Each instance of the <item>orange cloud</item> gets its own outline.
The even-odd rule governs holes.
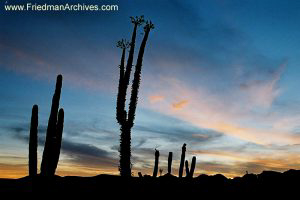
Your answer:
[[[178,102],[172,104],[172,108],[175,110],[180,110],[184,108],[189,102],[188,100],[182,100]]]
[[[150,103],[153,103],[151,104],[163,101],[165,98],[164,96],[158,95],[152,95],[154,96],[149,96],[149,99]]]

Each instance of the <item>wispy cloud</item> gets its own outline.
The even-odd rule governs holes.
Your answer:
[[[285,68],[285,64],[283,64],[271,73],[257,75],[253,75],[244,81],[244,85],[238,84],[241,80],[237,79],[237,83],[240,87],[232,87],[231,93],[214,93],[203,86],[194,87],[179,80],[174,78],[163,77],[157,78],[155,83],[149,82],[148,88],[154,87],[156,91],[164,96],[165,100],[159,104],[147,104],[143,101],[143,106],[158,112],[169,115],[190,123],[200,128],[209,129],[247,141],[253,142],[259,144],[296,144],[300,142],[300,137],[288,131],[275,128],[281,125],[277,120],[284,120],[278,116],[274,116],[272,105],[276,99],[280,94],[280,88],[279,83]],[[187,99],[174,104],[172,99],[178,99],[179,97]],[[289,120],[285,120],[285,123],[291,122],[299,117],[295,116]],[[259,76],[265,79],[259,80]]]
[[[249,81],[241,84],[240,87],[242,91],[242,94],[247,100],[251,106],[256,107],[270,108],[275,99],[280,95],[280,93],[279,82],[286,67],[286,62],[278,67],[278,69],[271,73],[269,77],[268,76],[266,80],[260,80],[258,79]]]
[[[178,102],[172,104],[172,108],[175,110],[181,110],[182,109],[187,105],[189,101],[187,100],[182,100]]]
[[[150,103],[155,103],[163,101],[165,97],[160,95],[151,95],[153,96],[149,96],[149,99]]]

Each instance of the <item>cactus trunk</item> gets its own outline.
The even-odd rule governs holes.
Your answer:
[[[182,178],[184,165],[185,159],[186,145],[187,144],[183,144],[182,149],[181,159],[179,171],[179,178]]]
[[[124,88],[123,90],[124,84],[123,85],[124,79],[124,74],[125,56],[126,51],[125,47],[122,51],[122,55],[121,60],[120,67],[119,84],[118,89],[117,104],[116,113],[117,113],[116,117],[118,122],[121,123],[122,123],[127,119],[123,117],[126,117],[126,114],[124,112],[125,105],[125,101],[123,99],[124,93],[123,95]],[[125,95],[126,97],[126,94]]]
[[[171,174],[172,166],[172,157],[173,153],[171,152],[169,152],[168,161],[168,174]]]
[[[155,150],[155,162],[153,174],[153,177],[157,177],[158,170],[159,156],[159,151],[157,150]]]
[[[120,172],[121,176],[131,176],[131,129],[127,128],[125,123],[125,126],[121,125],[121,130],[120,149]]]
[[[36,105],[34,105],[32,109],[31,122],[30,130],[29,143],[29,176],[36,176],[37,174],[37,156],[38,138],[38,106]]]
[[[61,114],[59,123],[57,118],[58,116],[59,103],[61,94],[62,82],[62,77],[63,76],[59,75],[57,76],[56,87],[55,92],[53,96],[52,103],[49,120],[48,123],[46,139],[44,147],[43,157],[41,165],[41,175],[49,176],[53,176],[55,174],[55,170],[57,166],[57,162],[56,161],[58,156],[60,155],[56,155],[59,154],[57,150],[60,149],[61,138],[60,131],[62,125],[61,118],[63,119],[63,114]]]
[[[126,86],[125,94],[124,99],[124,103],[126,100],[125,101],[126,96],[126,92],[130,79],[131,70],[133,65],[134,51],[135,49],[136,35],[138,24],[134,24],[134,29],[132,35],[132,36],[130,44],[130,49],[127,61],[126,70],[124,76],[124,81],[123,85]],[[124,104],[125,106],[125,103]]]

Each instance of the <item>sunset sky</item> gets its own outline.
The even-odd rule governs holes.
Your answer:
[[[291,168],[300,169],[300,37],[300,1],[292,0],[115,0],[81,0],[87,4],[118,4],[119,11],[93,12],[4,12],[3,7],[4,1],[1,2],[0,27],[0,178],[18,178],[28,174],[28,141],[32,104],[39,104],[39,145],[38,160],[40,165],[53,92],[57,73],[63,75],[63,85],[60,105],[65,111],[65,122],[61,155],[57,171],[58,175],[92,176],[99,174],[118,174],[119,156],[119,128],[115,116],[115,111],[121,49],[116,48],[116,42],[123,38],[130,39],[133,27],[128,16],[143,15],[155,24],[155,29],[151,31],[145,53],[135,125],[132,131],[132,153],[133,171],[136,176],[138,171],[152,175],[155,147],[160,151],[160,167],[166,172],[168,152],[173,151],[173,172],[177,175],[179,164],[182,144],[187,143],[187,158],[190,162],[193,155],[197,157],[196,175],[221,173],[228,177],[242,176],[247,171],[251,173],[259,173],[265,170],[284,171]],[[137,34],[139,47],[143,32],[141,27]],[[48,0],[48,3],[65,3],[65,0]]]

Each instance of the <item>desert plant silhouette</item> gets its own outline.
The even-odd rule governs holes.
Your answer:
[[[160,168],[159,171],[161,177],[163,172],[163,169]]]
[[[171,152],[169,152],[168,159],[168,174],[171,174],[172,170],[172,161],[173,153]]]
[[[38,106],[36,105],[34,105],[32,109],[31,122],[30,128],[29,145],[29,176],[36,176],[37,174],[37,155],[38,137]]]
[[[120,71],[118,91],[117,99],[116,114],[116,119],[120,126],[120,146],[119,150],[120,154],[120,163],[119,167],[120,175],[130,177],[131,175],[131,169],[132,165],[131,160],[131,129],[134,124],[135,114],[138,98],[138,94],[141,77],[141,71],[143,58],[146,45],[150,31],[155,27],[150,20],[150,22],[147,21],[144,27],[144,36],[142,41],[140,47],[135,68],[134,78],[132,84],[130,101],[128,110],[128,114],[125,109],[126,97],[127,89],[129,84],[132,66],[133,66],[133,61],[135,45],[137,29],[139,26],[145,23],[144,17],[142,16],[140,17],[130,17],[132,24],[133,22],[134,27],[132,35],[131,42],[129,43],[125,40],[118,41],[116,46],[122,49],[122,53],[120,66]],[[126,70],[125,65],[126,49],[130,47],[129,53],[127,61]]]
[[[192,178],[193,178],[194,173],[196,165],[196,156],[193,156],[191,166],[189,173],[189,177]]]
[[[189,177],[189,167],[188,160],[186,160],[185,163],[186,173],[186,177]]]
[[[182,147],[182,151],[180,164],[179,173],[179,178],[182,178],[184,165],[185,159],[186,146],[185,142]]]
[[[186,173],[186,177],[188,178],[192,178],[193,176],[196,164],[196,158],[197,157],[193,156],[190,170],[189,167],[188,160],[185,161]]]
[[[157,177],[158,169],[159,159],[159,155],[160,155],[158,150],[155,149],[155,163],[153,173],[153,177]]]
[[[56,87],[55,92],[53,96],[51,110],[47,130],[46,139],[44,147],[43,156],[41,164],[41,168],[40,173],[43,176],[51,176],[55,175],[55,173],[59,159],[62,138],[64,118],[64,110],[61,108],[58,112],[59,106],[59,102],[61,93],[62,81],[62,75],[57,75]],[[37,173],[37,145],[38,129],[37,131],[38,125],[38,106],[34,105],[32,109],[31,125],[30,129],[29,150],[29,175],[34,177]]]

